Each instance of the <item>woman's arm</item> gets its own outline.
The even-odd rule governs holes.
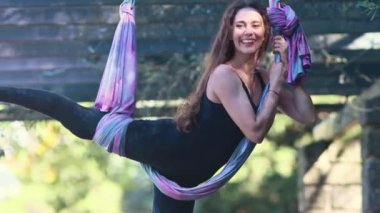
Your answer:
[[[293,119],[301,123],[305,124],[309,124],[314,123],[316,119],[315,110],[311,99],[309,95],[301,84],[295,86],[288,89],[283,89],[280,94],[279,103],[279,109]]]
[[[297,121],[301,123],[307,124],[314,123],[316,119],[314,106],[311,99],[309,94],[305,90],[301,83],[289,89],[283,89],[280,93],[279,91],[280,96],[279,101],[279,108],[286,114],[290,117]],[[284,64],[284,68],[287,69],[288,48],[288,44],[285,39],[281,36],[275,36],[273,39],[273,51],[277,52],[281,55],[281,59]],[[285,70],[284,73],[287,74],[287,70]]]
[[[278,90],[279,96],[279,101],[278,106],[281,111],[293,119],[301,123],[306,124],[310,124],[315,122],[316,118],[314,106],[310,96],[304,88],[302,84],[299,84],[295,86],[288,86],[283,83],[281,90]],[[268,73],[264,72],[260,72],[265,81],[268,81]],[[286,71],[283,72],[286,73]]]
[[[272,65],[269,71],[270,76],[270,80],[272,87],[266,99],[263,107],[260,113],[256,114],[253,109],[237,75],[234,71],[226,66],[218,66],[210,77],[208,84],[208,92],[212,93],[212,96],[217,98],[223,105],[229,115],[241,130],[246,137],[252,141],[258,143],[262,142],[273,122],[276,113],[276,109],[278,105],[279,97],[278,93],[282,91],[281,86],[283,82],[282,64]]]

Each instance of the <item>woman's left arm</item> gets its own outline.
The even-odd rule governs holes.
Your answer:
[[[315,122],[316,118],[315,109],[310,96],[304,88],[302,84],[300,84],[295,86],[286,88],[281,90],[279,100],[279,107],[282,112],[286,114],[293,119],[301,123],[306,124],[310,124]]]
[[[306,124],[310,124],[315,122],[316,118],[315,110],[310,96],[305,90],[301,82],[294,86],[284,86],[285,88],[281,90],[279,97],[279,109],[290,117],[299,122]],[[282,36],[275,36],[273,39],[273,51],[278,52],[281,56],[281,60],[285,67],[287,67],[288,44]]]

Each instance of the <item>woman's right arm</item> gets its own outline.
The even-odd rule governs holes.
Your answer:
[[[281,90],[281,84],[284,82],[282,64],[271,65],[269,71],[269,75],[271,86],[270,91],[266,99],[263,107],[260,113],[256,114],[253,109],[237,75],[234,71],[225,66],[219,66],[210,77],[208,86],[213,94],[223,105],[229,115],[248,139],[256,143],[261,143],[269,130],[273,122],[277,109],[279,99],[278,94]]]

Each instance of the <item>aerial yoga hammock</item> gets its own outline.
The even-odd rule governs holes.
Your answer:
[[[110,54],[103,77],[95,105],[102,111],[111,111],[99,123],[94,139],[98,143],[110,151],[121,155],[119,144],[123,139],[124,131],[127,131],[128,124],[133,118],[135,98],[134,94],[136,85],[136,54],[134,10],[129,7],[130,6],[122,3],[120,12],[121,14],[121,20],[116,31]],[[256,145],[245,138],[239,144],[226,164],[222,171],[205,182],[195,187],[187,188],[183,187],[163,176],[149,165],[143,163],[142,165],[152,181],[164,194],[177,200],[194,200],[212,194],[230,180],[245,162]],[[288,83],[294,83],[306,75],[306,69],[310,67],[311,62],[310,57],[310,53],[304,33],[293,10],[288,6],[284,4],[280,5],[277,1],[272,0],[268,9],[269,18],[273,27],[281,33],[285,34],[289,41],[289,70],[293,70],[288,75]],[[269,89],[269,85],[266,85],[258,108],[259,113]],[[113,146],[109,145],[113,142]]]
[[[129,0],[120,4],[120,21],[117,27],[109,56],[95,103],[95,108],[85,108],[61,96],[38,90],[12,88],[4,87],[0,88],[0,101],[15,103],[46,114],[59,121],[74,134],[81,138],[92,139],[108,151],[128,158],[131,150],[127,150],[123,142],[128,137],[133,137],[128,134],[128,129],[136,123],[145,121],[136,121],[133,117],[135,109],[135,97],[137,73],[135,28],[136,28],[135,19],[134,1]],[[229,181],[245,162],[256,145],[245,138],[239,143],[222,170],[208,180],[194,187],[183,187],[161,174],[155,169],[155,165],[149,165],[150,160],[141,160],[143,166],[152,181],[159,190],[166,195],[176,200],[195,200],[213,193]],[[303,31],[293,10],[287,5],[271,0],[271,7],[267,9],[272,26],[282,33],[289,42],[288,67],[288,83],[293,84],[306,75],[306,71],[311,65],[309,48]],[[270,86],[266,84],[257,112],[259,113]],[[170,125],[165,119],[157,124]],[[142,128],[139,134],[145,134]],[[144,149],[140,146],[135,149]],[[155,133],[158,138],[160,133]],[[140,142],[145,144],[145,140]]]

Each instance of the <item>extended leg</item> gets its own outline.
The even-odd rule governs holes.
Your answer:
[[[81,106],[69,98],[46,91],[41,90],[5,87],[0,87],[0,101],[16,104],[45,114],[59,121],[74,134],[79,137],[85,139],[92,139],[99,121],[103,117],[104,113],[95,108],[88,108]]]
[[[183,201],[175,200],[165,195],[156,187],[154,187],[154,196],[153,213],[192,213],[194,207],[195,201]]]

